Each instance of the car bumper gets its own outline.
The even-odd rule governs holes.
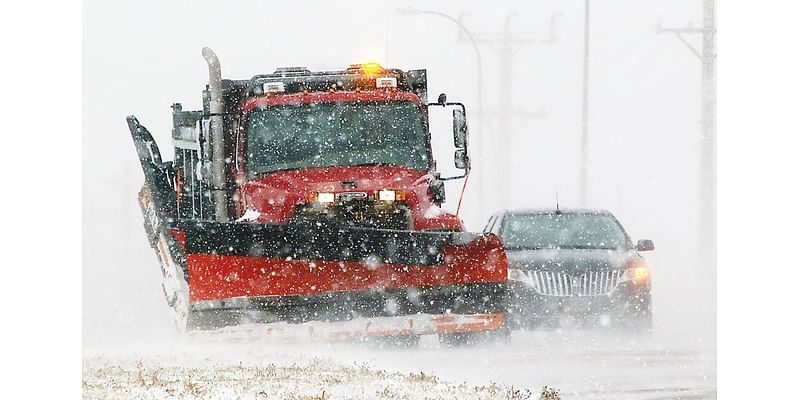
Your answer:
[[[631,282],[622,282],[613,290],[607,294],[592,296],[551,296],[539,294],[530,286],[524,283],[516,281],[509,281],[508,286],[509,296],[508,313],[512,323],[525,326],[531,324],[552,325],[562,320],[566,317],[573,317],[588,322],[595,322],[602,325],[613,324],[618,321],[634,318],[649,317],[651,313],[650,284],[635,284]]]

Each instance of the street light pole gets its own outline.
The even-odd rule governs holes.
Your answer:
[[[437,11],[421,10],[411,7],[406,7],[404,8],[399,8],[396,10],[399,14],[408,16],[425,14],[438,16],[446,19],[456,24],[467,37],[475,51],[477,64],[477,85],[478,107],[478,114],[482,116],[483,108],[483,103],[482,62],[477,42],[472,34],[463,24],[460,20],[446,14]]]

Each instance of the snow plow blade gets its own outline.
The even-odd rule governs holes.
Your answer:
[[[506,260],[502,246],[497,236],[454,232],[422,232],[330,227],[319,223],[312,229],[308,226],[202,222],[191,221],[178,225],[185,251],[186,272],[189,284],[190,324],[199,329],[217,328],[246,323],[266,323],[282,321],[301,323],[312,321],[339,322],[362,318],[400,317],[400,326],[385,331],[402,332],[404,324],[418,316],[452,314],[482,316],[477,319],[483,322],[486,315],[502,314],[505,296]],[[456,331],[497,329],[494,323],[457,324]],[[425,333],[435,333],[447,327],[446,318],[433,320],[443,324],[436,329],[430,322],[416,323]]]

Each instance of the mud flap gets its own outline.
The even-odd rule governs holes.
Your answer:
[[[174,223],[177,215],[176,196],[172,165],[168,162],[163,162],[157,144],[147,129],[139,123],[135,116],[128,116],[126,119],[145,178],[145,186],[149,192],[153,207],[153,214],[147,217],[162,225]]]

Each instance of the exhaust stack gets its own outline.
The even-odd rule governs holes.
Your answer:
[[[222,102],[222,85],[221,68],[219,60],[215,52],[209,47],[202,48],[202,55],[208,64],[209,76],[209,110],[211,114],[210,120],[212,149],[212,190],[215,207],[216,220],[223,222],[228,221],[227,208],[227,195],[225,177],[224,135],[221,115],[223,111]]]

